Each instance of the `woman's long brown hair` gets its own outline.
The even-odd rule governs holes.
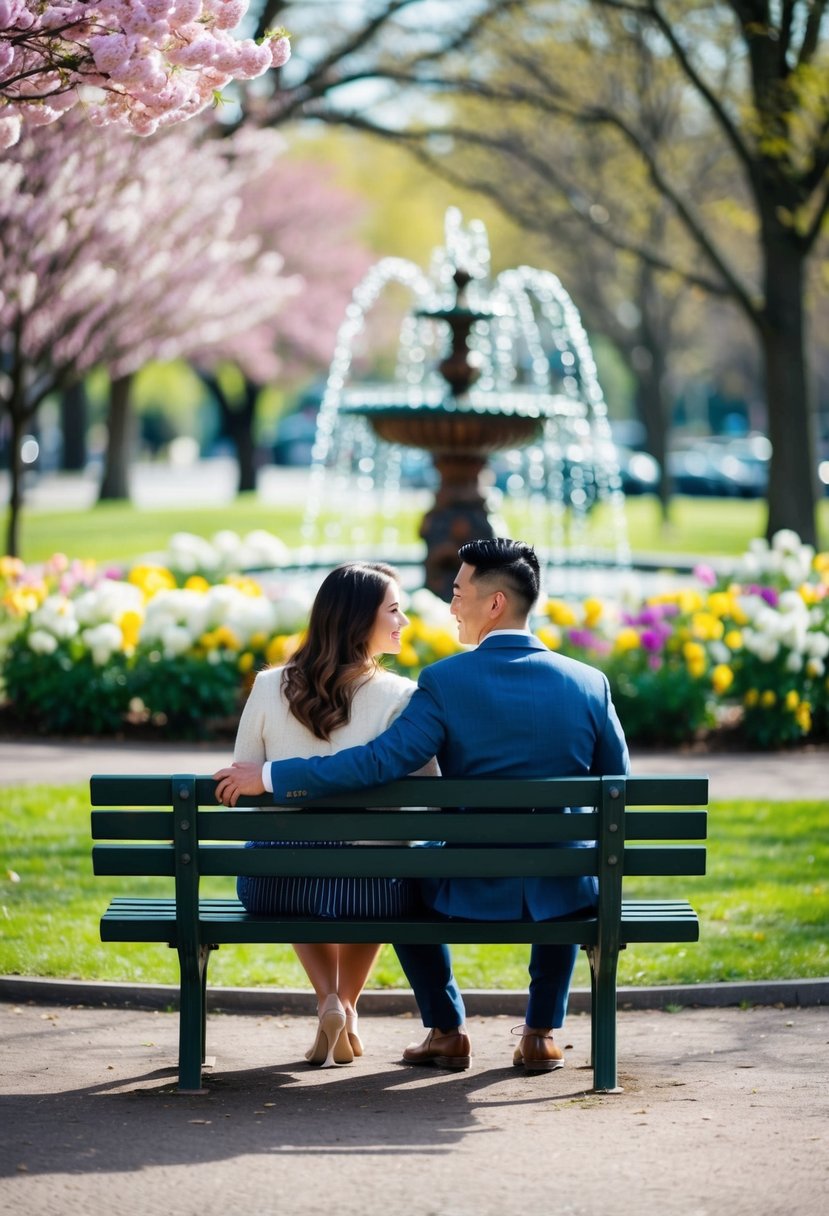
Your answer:
[[[284,670],[283,687],[292,714],[319,739],[329,740],[332,732],[349,721],[352,701],[357,688],[377,669],[376,661],[368,652],[368,643],[379,609],[383,602],[390,582],[399,580],[397,573],[391,566],[377,562],[356,562],[341,566],[330,572],[321,585],[312,606],[306,638]]]

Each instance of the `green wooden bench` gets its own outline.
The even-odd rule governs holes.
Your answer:
[[[338,942],[567,943],[584,947],[590,960],[592,1004],[591,1042],[595,1089],[605,1091],[617,1088],[616,981],[619,949],[636,942],[694,942],[699,936],[698,917],[685,898],[624,899],[623,876],[694,876],[705,873],[705,845],[706,821],[707,779],[696,777],[615,777],[541,780],[416,778],[337,798],[336,806],[307,803],[301,812],[216,808],[214,780],[203,775],[92,776],[91,799],[92,811],[93,863],[96,876],[165,876],[175,882],[171,897],[149,898],[126,894],[113,899],[100,922],[102,941],[164,942],[178,951],[180,965],[179,1088],[200,1091],[206,1044],[206,984],[209,953],[218,946],[242,943]],[[597,874],[600,896],[596,916],[543,922],[486,922],[428,919],[398,921],[322,920],[249,915],[235,897],[235,876],[276,873],[302,876],[493,877]],[[245,849],[244,840],[390,840],[442,840],[463,848],[414,848],[385,845],[326,848]],[[227,876],[227,898],[199,898],[201,877]],[[560,806],[595,808],[578,815],[555,813]],[[595,842],[586,848],[548,848],[575,840]],[[266,796],[246,800],[251,807],[267,807]],[[382,810],[389,807],[421,808],[427,805],[442,810]],[[473,814],[451,809],[465,806],[482,809]],[[510,848],[492,848],[507,840]]]

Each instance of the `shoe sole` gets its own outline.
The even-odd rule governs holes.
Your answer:
[[[553,1071],[564,1067],[564,1060],[535,1061],[515,1060],[513,1062],[514,1067],[523,1067],[526,1072],[542,1072]]]
[[[456,1071],[465,1070],[470,1067],[471,1057],[459,1057],[437,1056],[417,1060],[409,1059],[404,1056],[403,1063],[412,1066],[422,1066],[435,1067],[446,1070]]]

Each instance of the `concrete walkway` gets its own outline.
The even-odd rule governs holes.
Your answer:
[[[473,1067],[463,1074],[409,1069],[399,1063],[400,1048],[420,1034],[416,1021],[405,1017],[364,1018],[365,1056],[348,1069],[312,1070],[301,1058],[312,1037],[311,1019],[273,1014],[212,1016],[208,1024],[208,1050],[218,1057],[202,1097],[175,1092],[176,1017],[166,1012],[0,1004],[0,1066],[3,1090],[0,1147],[0,1211],[27,1216],[225,1216],[234,1210],[284,1216],[516,1216],[547,1212],[571,1216],[812,1216],[824,1212],[829,1185],[829,1104],[825,1067],[829,1017],[827,1008],[622,1012],[619,1019],[620,1095],[590,1093],[588,1017],[572,1015],[561,1037],[568,1064],[563,1070],[531,1077],[511,1067],[510,1018],[471,1019]]]
[[[539,1212],[578,1216],[816,1216],[824,1211],[829,1184],[829,1098],[826,1082],[829,1013],[822,988],[806,1008],[773,990],[757,994],[755,1008],[696,1008],[679,996],[666,1009],[629,1009],[620,993],[619,1035],[620,1095],[593,1095],[588,1064],[591,1022],[578,998],[559,1040],[566,1049],[566,1069],[530,1078],[510,1065],[519,994],[504,994],[503,1004],[470,1000],[473,1068],[460,1075],[409,1069],[399,1063],[401,1048],[423,1033],[411,1012],[367,1000],[362,1025],[367,1054],[348,1069],[311,1070],[302,1057],[313,1036],[313,1022],[299,1001],[285,1006],[281,993],[210,1013],[207,1051],[217,1057],[201,1097],[176,1093],[177,1016],[164,1009],[103,1007],[80,985],[66,1002],[29,993],[19,980],[0,991],[0,1213],[41,1216],[223,1216],[237,1208],[268,1216],[519,1216]],[[227,761],[230,749],[198,746],[6,740],[0,743],[0,780],[8,800],[17,784],[85,781],[92,772],[209,772]],[[633,754],[634,772],[709,773],[713,798],[814,798],[825,785],[827,752],[753,755]]]
[[[44,740],[0,740],[0,785],[84,782],[94,773],[164,773],[181,772],[210,773],[231,761],[231,745],[143,742]],[[786,752],[709,753],[689,751],[650,751],[632,749],[632,769],[635,774],[709,775],[711,800],[751,799],[756,800],[820,799],[826,795],[829,766],[829,747]]]

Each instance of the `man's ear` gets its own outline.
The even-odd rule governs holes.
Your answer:
[[[498,590],[493,593],[490,611],[490,617],[500,617],[506,611],[507,605],[507,600],[503,591]]]

